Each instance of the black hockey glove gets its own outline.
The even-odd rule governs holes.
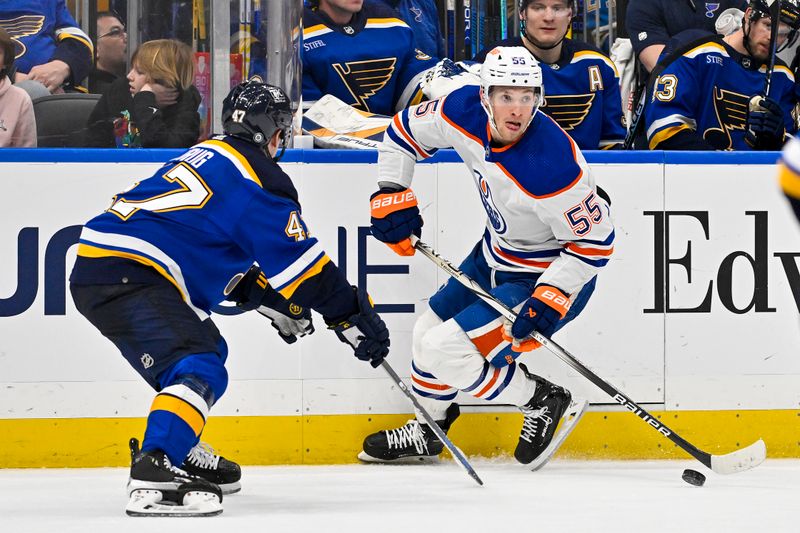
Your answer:
[[[227,300],[236,303],[238,307],[246,311],[254,310],[261,306],[265,295],[269,287],[268,282],[266,277],[258,266],[253,264],[246,273],[235,275],[228,283],[224,291]]]
[[[410,241],[410,235],[421,236],[421,230],[423,222],[417,203],[416,197],[411,189],[396,189],[384,187],[370,197],[371,219],[371,232],[375,238],[385,243],[397,254],[403,256],[409,256],[414,254],[415,250]]]
[[[375,311],[367,293],[353,286],[356,295],[359,308],[357,313],[352,315],[345,320],[335,324],[328,324],[329,329],[333,330],[341,342],[350,345],[354,350],[354,354],[358,359],[370,362],[371,366],[378,367],[389,352],[390,341],[388,328],[380,317]]]
[[[310,310],[290,302],[280,296],[280,294],[270,288],[269,290],[275,293],[282,301],[273,306],[262,305],[256,309],[259,313],[267,318],[271,321],[271,325],[277,330],[281,338],[288,344],[296,342],[297,338],[312,334],[315,331]]]
[[[755,150],[779,150],[783,144],[784,138],[784,123],[783,112],[778,102],[771,98],[757,95],[750,99],[746,123],[745,142]]]

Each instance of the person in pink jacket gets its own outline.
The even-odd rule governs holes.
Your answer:
[[[37,147],[37,132],[32,103],[28,94],[22,89],[13,85],[9,76],[15,57],[15,49],[14,44],[6,31],[0,28],[0,147]]]

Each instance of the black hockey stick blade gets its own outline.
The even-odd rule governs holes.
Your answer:
[[[422,414],[425,421],[432,430],[450,452],[457,462],[468,474],[475,481],[483,487],[483,482],[461,451],[452,442],[427,411],[422,407],[409,389],[386,360],[382,360],[381,365],[386,372],[411,402],[418,411]]]
[[[712,455],[697,448],[669,428],[616,388],[601,378],[555,342],[535,331],[531,336],[572,368],[646,423],[714,472],[720,474],[729,474],[749,470],[759,465],[766,457],[766,445],[761,439],[750,445],[730,453],[721,455]],[[431,247],[419,240],[416,236],[412,236],[411,241],[415,248],[498,312],[506,319],[513,322],[516,317],[516,313],[485,290],[476,282],[434,251]]]

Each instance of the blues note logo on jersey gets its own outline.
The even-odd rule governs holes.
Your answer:
[[[545,101],[541,108],[546,114],[555,120],[562,129],[569,131],[580,125],[588,114],[590,110],[596,93],[589,94],[546,96]]]
[[[384,58],[380,59],[348,62],[343,64],[337,63],[332,65],[355,100],[351,105],[363,111],[371,111],[366,100],[376,93],[386,85],[393,75],[397,58]]]
[[[710,128],[705,131],[703,137],[717,149],[729,149],[732,145],[730,131],[737,130],[745,130],[746,124],[747,110],[749,99],[746,95],[714,87],[714,105],[716,114],[720,128]]]
[[[477,171],[473,170],[475,174],[480,193],[480,197],[490,222],[497,233],[501,234],[505,232],[507,228],[507,224],[502,215],[496,207],[493,200],[491,190],[485,178]]]
[[[12,19],[0,20],[0,27],[4,28],[9,35],[16,48],[16,58],[21,57],[26,52],[26,47],[19,39],[36,34],[41,30],[45,20],[45,17],[41,15],[24,15]]]

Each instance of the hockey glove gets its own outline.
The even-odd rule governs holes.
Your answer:
[[[433,100],[447,95],[455,90],[468,85],[480,85],[480,78],[479,74],[471,72],[462,63],[454,63],[450,58],[445,58],[426,71],[420,83],[420,88],[428,100]]]
[[[398,190],[384,187],[370,197],[371,215],[371,227],[372,235],[377,239],[385,243],[397,254],[403,256],[414,256],[415,250],[410,240],[411,235],[421,236],[423,221],[419,211],[416,197],[410,188]]]
[[[341,322],[334,324],[328,324],[329,329],[333,330],[341,342],[350,345],[354,350],[354,354],[358,359],[370,362],[371,366],[378,367],[389,352],[390,341],[388,328],[380,317],[375,311],[369,296],[365,292],[354,287],[359,307],[358,312]]]
[[[502,336],[506,340],[512,342],[512,350],[516,352],[525,352],[533,350],[541,346],[537,340],[528,338],[535,330],[548,338],[554,332],[558,323],[566,314],[571,304],[569,297],[557,288],[547,285],[537,285],[532,296],[523,305],[512,326],[505,325]]]
[[[257,308],[257,311],[271,321],[271,325],[275,328],[282,339],[288,344],[296,342],[297,338],[312,334],[315,330],[313,324],[310,310],[289,302],[281,297],[277,292],[273,291],[283,301],[277,305],[271,304],[270,306],[264,305]]]
[[[745,142],[755,150],[779,150],[783,144],[784,138],[784,123],[783,112],[778,102],[771,98],[757,95],[750,99],[746,122]]]
[[[253,264],[246,273],[235,275],[228,283],[224,291],[227,300],[236,302],[237,306],[246,312],[257,308],[262,305],[262,301],[269,287],[268,282],[266,277],[258,266]]]

